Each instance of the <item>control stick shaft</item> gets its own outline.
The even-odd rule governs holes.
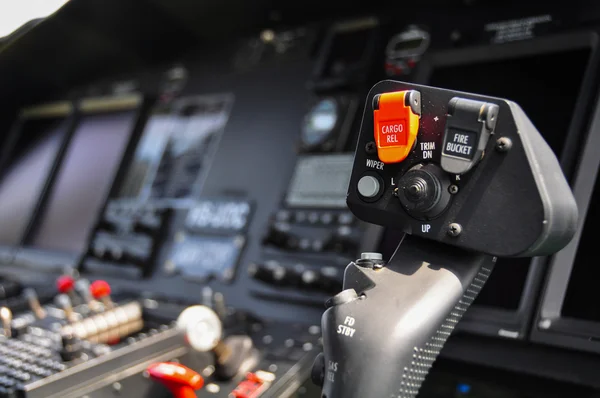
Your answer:
[[[384,266],[381,261],[364,259],[351,263],[345,271],[344,290],[329,300],[322,321],[324,345],[324,357],[315,362],[313,373],[316,382],[323,385],[323,395],[329,397],[414,397],[444,343],[464,313],[476,297],[492,270],[495,259],[489,256],[431,242],[417,238],[401,244],[388,264]]]

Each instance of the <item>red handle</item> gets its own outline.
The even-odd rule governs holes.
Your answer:
[[[191,387],[185,386],[182,386],[178,387],[170,388],[174,398],[197,398],[196,392]]]
[[[166,386],[171,392],[175,398],[197,398],[195,391],[203,386],[204,382],[203,378],[196,372],[189,368],[177,363],[169,362],[163,362],[150,365],[147,370],[151,378]]]

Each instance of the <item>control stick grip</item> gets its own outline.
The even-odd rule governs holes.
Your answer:
[[[476,297],[492,270],[494,260],[489,257],[438,244],[432,249],[432,242],[418,239],[411,239],[398,248],[397,253],[387,266],[359,259],[347,267],[344,280],[344,290],[328,302],[328,308],[322,318],[324,354],[323,385],[323,398],[391,397],[415,398],[429,370],[447,339],[462,316]]]

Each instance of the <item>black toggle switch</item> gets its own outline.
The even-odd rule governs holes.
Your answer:
[[[448,189],[450,185],[450,181],[447,175],[437,166],[433,164],[420,164],[415,166],[405,173],[398,181],[398,187],[396,193],[399,200],[406,211],[413,216],[420,219],[425,219],[435,217],[445,210],[451,199],[451,195]]]
[[[81,342],[79,338],[70,334],[61,336],[62,349],[60,351],[60,355],[63,360],[64,361],[68,362],[78,358],[82,355],[83,351],[83,347]]]

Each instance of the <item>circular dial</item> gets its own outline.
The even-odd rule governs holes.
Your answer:
[[[191,347],[200,352],[205,352],[213,349],[219,342],[222,336],[222,324],[217,314],[211,309],[205,306],[197,305],[186,308],[179,316],[177,320],[177,328],[184,332],[187,341]]]
[[[302,129],[302,141],[305,146],[312,147],[322,144],[329,138],[338,122],[339,117],[339,110],[337,102],[331,98],[321,99],[315,106],[314,105],[305,117]]]

